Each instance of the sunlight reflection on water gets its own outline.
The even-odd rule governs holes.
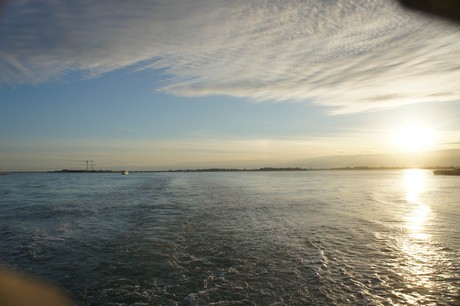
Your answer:
[[[410,236],[414,238],[424,240],[428,239],[430,235],[424,232],[424,225],[431,215],[431,211],[430,207],[422,202],[420,198],[421,194],[426,191],[426,171],[418,169],[410,169],[405,171],[406,201],[407,199],[408,204],[413,204],[414,206],[410,214],[406,218],[406,227],[410,232]]]
[[[404,172],[406,199],[408,205],[412,205],[412,209],[405,218],[405,227],[408,231],[408,236],[402,239],[400,246],[401,250],[404,255],[405,262],[402,267],[402,275],[408,284],[412,287],[425,288],[429,293],[435,286],[432,277],[434,270],[434,266],[442,260],[436,253],[432,247],[429,239],[431,235],[427,233],[425,227],[427,222],[431,217],[431,208],[421,200],[422,193],[426,192],[427,186],[426,171],[418,169],[409,169]],[[417,304],[424,301],[421,295],[418,300],[409,295],[405,298],[408,304]]]
[[[419,196],[425,189],[426,180],[425,175],[426,175],[426,171],[418,169],[409,169],[404,172],[405,176],[406,196],[406,200],[411,203],[419,204]]]

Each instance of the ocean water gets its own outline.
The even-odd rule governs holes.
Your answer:
[[[460,177],[435,176],[428,170],[370,171],[247,172],[211,173],[132,173],[127,176],[116,174],[52,173],[10,174],[0,177],[0,265],[13,270],[26,272],[62,287],[76,305],[460,305]]]

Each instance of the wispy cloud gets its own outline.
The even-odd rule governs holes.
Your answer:
[[[181,1],[167,0],[130,2],[30,0],[7,2],[0,23],[0,82],[7,84],[38,82],[64,77],[72,71],[94,76],[125,67],[136,69],[161,69],[167,81],[159,90],[176,95],[191,96],[202,96],[219,94],[250,98],[259,101],[269,100],[284,101],[311,101],[332,108],[333,113],[357,112],[431,101],[451,101],[460,99],[459,81],[460,77],[460,33],[458,27],[404,10],[395,2],[383,0],[339,1],[223,1]]]

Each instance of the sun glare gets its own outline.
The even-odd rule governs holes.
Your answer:
[[[434,130],[430,128],[419,125],[407,125],[395,131],[395,141],[398,148],[403,151],[410,152],[415,152],[427,150],[432,149],[436,143],[436,134]]]

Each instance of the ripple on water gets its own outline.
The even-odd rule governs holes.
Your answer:
[[[29,271],[60,284],[82,305],[387,305],[428,304],[457,305],[460,285],[459,240],[460,235],[456,217],[459,213],[454,185],[459,187],[457,181],[436,181],[430,175],[423,178],[427,192],[406,181],[424,172],[408,176],[401,172],[309,172],[299,173],[191,173],[133,174],[128,177],[112,176],[87,177],[69,175],[72,180],[31,176],[1,194],[7,196],[0,199],[0,231],[5,238],[0,241],[0,259],[13,267]],[[408,202],[408,191],[418,202]],[[18,195],[18,185],[27,187]]]

